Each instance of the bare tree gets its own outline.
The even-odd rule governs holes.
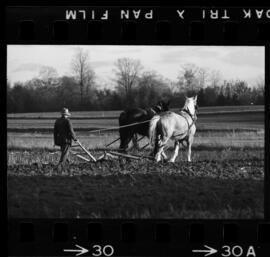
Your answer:
[[[258,76],[256,79],[255,84],[255,88],[256,88],[263,92],[265,88],[265,80],[263,76]]]
[[[92,90],[95,84],[95,74],[93,70],[91,69],[89,69],[86,75],[85,80],[85,95],[88,99],[90,96],[91,90]]]
[[[83,50],[82,48],[78,48],[78,49],[72,60],[72,69],[80,87],[80,100],[82,105],[82,102],[83,104],[85,89],[87,94],[89,93],[89,89],[92,85],[94,80],[94,71],[91,69],[89,61],[89,57],[88,52]]]
[[[208,78],[209,75],[206,69],[204,68],[199,68],[197,72],[197,76],[199,88],[205,88],[206,86],[206,85]]]
[[[116,77],[116,81],[117,85],[120,90],[120,91],[124,91],[125,97],[128,103],[131,99],[132,95],[132,91],[138,81],[139,75],[143,67],[142,66],[139,60],[132,59],[128,58],[121,58],[116,61],[115,66],[115,70],[114,70]]]
[[[182,92],[193,92],[198,90],[199,89],[199,85],[197,76],[199,68],[196,65],[192,64],[187,64],[183,65],[179,75],[178,78],[179,91]]]
[[[136,98],[136,103],[137,105],[145,107],[153,105],[157,103],[161,99],[165,100],[165,98],[169,98],[171,94],[171,90],[169,85],[171,81],[165,79],[159,74],[154,71],[146,71],[141,74],[141,75],[138,82],[138,86],[136,88],[136,93],[134,97]]]
[[[38,77],[42,82],[43,86],[49,87],[54,86],[58,84],[57,82],[58,76],[56,69],[52,67],[48,66],[44,66],[40,69]]]
[[[210,74],[209,78],[210,86],[215,87],[213,88],[218,88],[216,87],[220,86],[221,80],[222,80],[222,76],[220,72],[221,71],[216,70],[212,70],[212,72]]]

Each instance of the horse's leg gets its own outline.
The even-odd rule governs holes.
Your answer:
[[[124,152],[127,152],[129,144],[133,136],[133,135],[128,132],[124,133],[126,134],[120,134],[121,138],[120,139],[120,143],[121,141],[119,149]]]
[[[158,144],[157,150],[157,154],[155,155],[157,163],[158,162],[160,161],[162,157],[166,160],[167,160],[167,155],[165,153],[164,149],[168,142],[169,138],[164,138],[162,139],[158,139],[160,140]]]
[[[167,156],[165,153],[164,148],[161,154],[163,159],[166,160],[167,160],[168,157]]]
[[[162,157],[161,159],[162,155],[162,154],[164,150],[163,148],[165,147],[163,146],[160,147],[159,146],[155,157],[155,158],[157,162],[161,161]]]
[[[172,157],[170,158],[169,162],[175,162],[176,157],[177,157],[179,152],[180,142],[176,140],[175,142],[174,149],[174,153]]]
[[[132,137],[133,146],[135,149],[139,149],[138,142],[137,143],[138,139],[138,136],[135,132],[134,135]]]
[[[191,148],[193,141],[194,138],[193,135],[190,135],[187,140],[187,154],[188,162],[191,162]]]

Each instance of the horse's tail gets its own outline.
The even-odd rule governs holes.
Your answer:
[[[149,134],[150,144],[153,148],[154,146],[154,152],[156,152],[156,149],[158,145],[158,141],[159,141],[161,136],[158,124],[160,120],[161,117],[158,114],[151,119],[149,127]]]

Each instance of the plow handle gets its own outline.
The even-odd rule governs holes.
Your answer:
[[[94,156],[80,143],[81,142],[77,140],[78,145],[79,145],[86,154],[95,162],[96,162],[96,160]]]

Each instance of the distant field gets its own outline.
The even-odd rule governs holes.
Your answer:
[[[264,131],[249,131],[251,132],[240,131],[234,132],[236,131],[219,131],[215,132],[209,131],[202,132],[196,133],[195,140],[193,146],[194,149],[207,149],[209,148],[226,149],[227,147],[240,149],[243,148],[264,148]],[[7,136],[7,142],[8,149],[14,150],[19,149],[23,149],[27,150],[32,149],[44,149],[53,150],[53,135],[48,133],[16,133],[10,132]],[[77,135],[80,141],[86,146],[90,149],[104,149],[106,145],[119,137],[118,133],[108,133],[100,135],[98,134],[91,134],[82,132],[78,132]],[[141,147],[148,143],[148,139],[145,138],[139,142]],[[117,149],[119,146],[119,141],[110,146],[110,149]],[[173,147],[173,142],[169,144]]]
[[[222,108],[220,107],[206,107],[198,112],[197,130],[232,130],[236,129],[253,130],[264,129],[264,113],[263,106],[231,107]],[[49,118],[52,114],[47,113],[42,116],[47,118],[45,119],[39,119],[32,114],[17,114],[7,121],[8,125],[7,128],[9,132],[52,132],[55,119],[60,115],[55,113],[55,118]],[[118,118],[113,116],[109,117],[110,115],[114,115],[118,112],[104,112],[105,117],[99,116],[101,118],[92,118],[98,113],[90,112],[81,112],[79,113],[75,113],[71,118],[75,130],[80,131],[87,131],[108,128],[112,128],[117,131],[118,123]],[[86,119],[87,115],[92,115],[90,119]],[[41,115],[43,114],[34,114],[37,115]],[[28,119],[29,117],[33,118]]]
[[[264,106],[262,105],[251,105],[247,106],[222,106],[204,107],[200,107],[199,109],[199,113],[218,112],[231,112],[252,111],[264,111]],[[76,112],[75,110],[73,113],[71,109],[73,119],[74,118],[79,117],[83,117],[87,118],[92,117],[118,117],[121,111],[122,110],[108,111],[96,111]],[[21,113],[11,114],[13,113],[7,114],[8,119],[9,118],[55,118],[59,116],[59,112],[46,112],[42,113]],[[177,110],[177,108],[173,108],[172,110]]]

